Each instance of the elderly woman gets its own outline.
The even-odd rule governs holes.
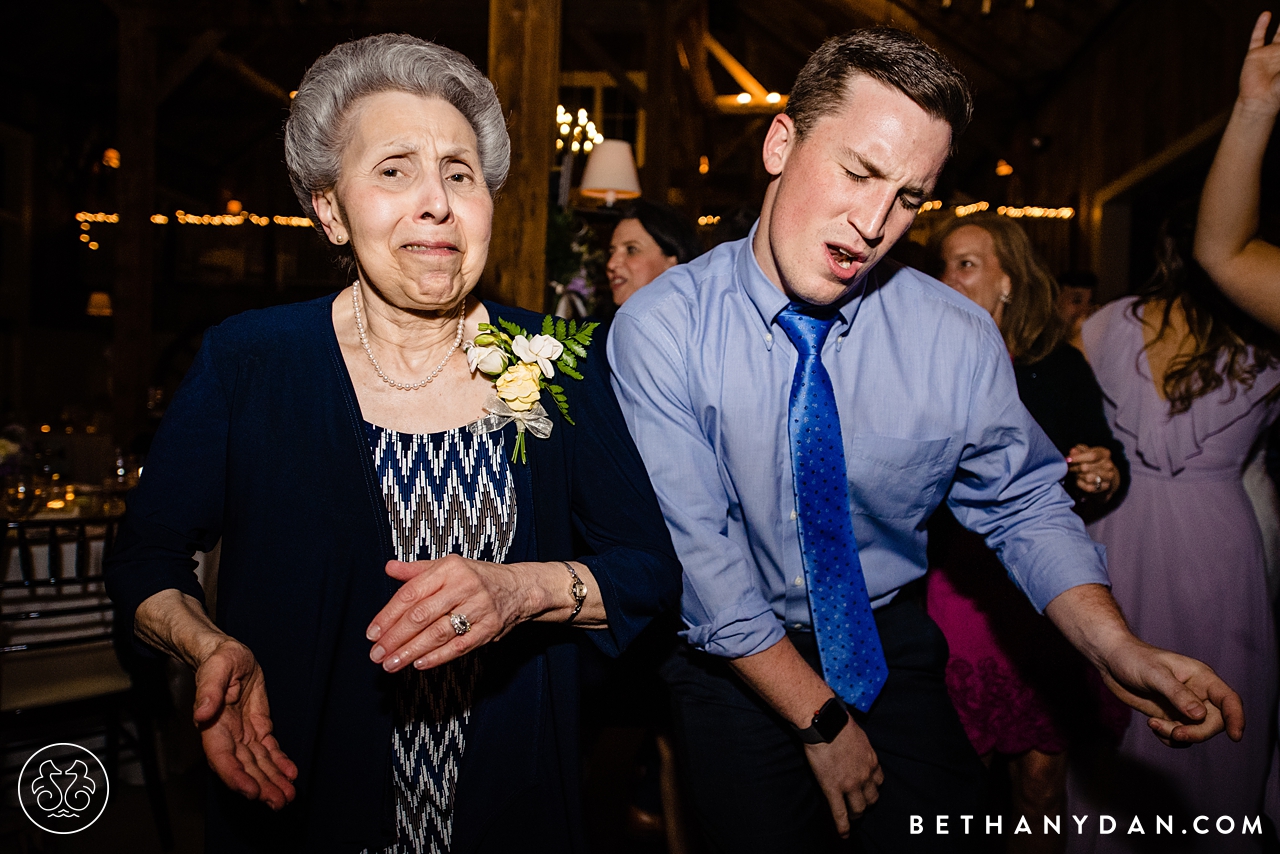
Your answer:
[[[578,851],[575,631],[615,655],[678,593],[679,567],[649,482],[585,330],[542,323],[544,318],[470,297],[484,266],[492,228],[493,197],[508,171],[509,142],[493,87],[468,60],[453,51],[407,36],[375,36],[338,46],[309,69],[293,102],[285,133],[289,174],[302,205],[353,271],[354,284],[332,297],[240,315],[213,329],[167,413],[108,566],[112,595],[139,638],[196,668],[195,720],[215,773],[207,834],[209,851]],[[223,540],[214,621],[206,614],[190,556]]]
[[[948,689],[972,744],[986,763],[997,753],[1008,756],[1014,814],[1028,817],[1037,834],[1009,838],[1009,852],[1061,851],[1061,838],[1040,836],[1043,815],[1060,815],[1065,805],[1068,726],[1078,716],[1077,710],[1102,701],[1105,712],[1122,714],[1087,681],[1084,663],[1047,619],[1036,614],[1012,583],[996,557],[977,535],[963,530],[949,518],[937,516],[931,526],[931,557],[936,568],[927,579],[928,611],[947,637],[951,652],[946,671]],[[936,237],[943,263],[942,281],[986,309],[996,322],[1012,358],[1021,401],[1069,463],[1068,489],[1077,499],[1077,512],[1091,518],[1111,508],[1128,474],[1122,447],[1112,436],[1104,415],[1102,393],[1083,355],[1068,343],[1069,328],[1056,313],[1056,283],[1034,256],[1028,236],[1015,221],[995,214],[952,219]]]

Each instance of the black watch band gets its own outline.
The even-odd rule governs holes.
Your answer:
[[[838,696],[833,696],[814,714],[811,725],[806,728],[792,727],[796,734],[806,744],[831,743],[851,719],[844,703]]]

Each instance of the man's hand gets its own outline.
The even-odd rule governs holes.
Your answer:
[[[274,810],[279,810],[295,798],[296,792],[293,782],[297,776],[297,767],[281,750],[274,736],[262,671],[251,651],[237,641],[228,638],[219,644],[197,669],[194,721],[200,732],[208,763],[228,787],[250,799],[262,801]]]
[[[805,744],[806,757],[828,802],[839,834],[846,839],[850,835],[852,822],[861,816],[865,809],[878,800],[878,787],[883,784],[884,776],[875,752],[861,727],[852,718],[830,744]]]
[[[1044,611],[1069,641],[1097,666],[1109,688],[1124,702],[1147,716],[1153,732],[1167,744],[1189,744],[1207,740],[1223,730],[1235,741],[1242,739],[1244,727],[1243,705],[1238,695],[1204,663],[1148,644],[1135,637],[1129,630],[1109,589],[1099,584],[1087,584],[1068,589],[1051,601]]]
[[[1244,729],[1244,715],[1241,699],[1211,668],[1199,661],[1146,644],[1131,635],[1129,640],[1109,656],[1102,674],[1109,688],[1122,700],[1148,717],[1148,726],[1166,745],[1201,743],[1224,730],[1233,741],[1241,741]]]
[[[878,789],[885,779],[877,757],[864,731],[852,719],[830,744],[805,745],[805,755],[829,804],[838,830],[844,838],[850,834],[852,822],[878,799]],[[802,729],[811,725],[814,713],[833,696],[832,690],[798,652],[790,640],[785,637],[764,651],[730,661],[734,671],[773,708],[792,725]]]

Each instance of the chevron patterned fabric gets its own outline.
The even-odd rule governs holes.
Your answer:
[[[365,423],[374,463],[387,506],[398,558],[403,561],[430,560],[453,554],[484,561],[502,562],[511,544],[516,524],[515,490],[502,431],[474,434],[467,426],[433,434],[406,434]],[[470,722],[472,696],[481,662],[474,653],[427,672],[409,668],[398,674],[393,749],[397,841],[382,854],[446,854],[450,851],[453,801]]]

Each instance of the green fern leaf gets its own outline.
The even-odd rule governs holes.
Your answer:
[[[586,358],[587,354],[586,348],[570,337],[563,342],[566,352],[572,352],[580,358]]]
[[[563,373],[572,378],[578,380],[582,380],[583,378],[582,374],[570,367],[566,366],[561,362],[560,366]]]
[[[499,322],[503,329],[507,331],[512,337],[524,335],[527,339],[529,336],[526,330],[512,322],[500,318]]]
[[[557,339],[562,341],[567,335],[567,322],[563,319],[559,319],[555,325],[555,336]]]
[[[566,349],[562,353],[557,363],[563,367],[574,368],[577,364],[577,360],[573,354]]]
[[[568,326],[569,336],[574,336],[577,332],[577,320],[570,320]]]
[[[546,315],[543,320],[541,331],[541,334],[546,335],[551,335],[553,330],[554,322],[552,316]]]

